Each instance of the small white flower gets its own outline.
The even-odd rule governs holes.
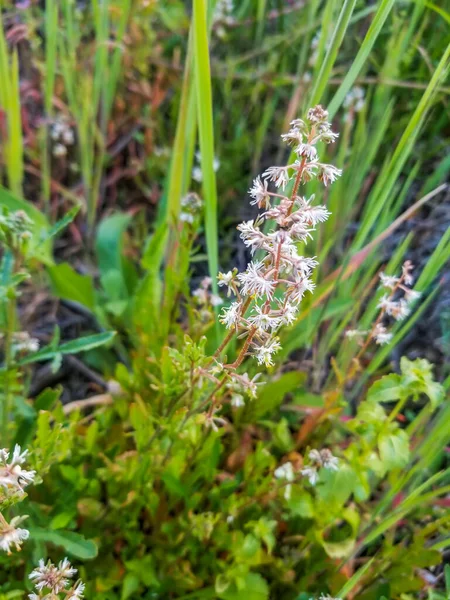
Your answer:
[[[209,293],[207,289],[201,288],[197,288],[192,292],[192,296],[196,298],[202,304],[207,304],[209,297]]]
[[[180,221],[191,224],[193,224],[195,218],[193,214],[182,211],[180,214]]]
[[[203,181],[203,176],[201,167],[197,166],[194,166],[192,170],[192,178],[196,181],[200,183]]]
[[[249,263],[245,272],[238,275],[238,278],[242,286],[242,294],[246,296],[250,295],[254,295],[258,297],[266,296],[270,299],[272,298],[273,292],[276,286],[276,282],[265,278],[263,274],[264,264],[251,262]]]
[[[266,208],[266,209],[270,207],[270,198],[268,194],[268,184],[267,180],[262,181],[260,175],[254,179],[253,184],[249,191],[250,196],[254,199],[249,203],[252,205],[257,205],[261,208],[262,207]]]
[[[309,480],[310,484],[314,486],[317,483],[318,479],[318,473],[317,469],[313,466],[307,466],[301,470],[301,474]]]
[[[318,105],[309,109],[307,114],[307,118],[312,124],[326,122],[328,118],[328,111],[324,109],[321,105]]]
[[[231,405],[236,408],[243,407],[245,404],[244,398],[241,394],[235,393],[233,393],[231,397]]]
[[[320,451],[321,464],[324,468],[329,470],[336,471],[339,469],[339,459],[332,454],[330,450],[325,448]]]
[[[290,284],[288,288],[289,299],[294,302],[299,303],[302,299],[306,291],[312,292],[315,288],[315,284],[311,280],[306,277],[304,277]]]
[[[283,479],[291,482],[295,480],[295,475],[292,463],[291,462],[287,462],[278,467],[274,472],[274,476],[278,479]]]
[[[400,279],[394,276],[387,275],[383,272],[379,272],[381,273],[379,275],[382,286],[387,288],[392,289],[396,286]]]
[[[53,156],[58,157],[58,158],[63,157],[67,155],[67,150],[66,146],[60,143],[56,144],[55,145],[52,152]]]
[[[298,313],[298,307],[295,305],[287,302],[280,308],[281,314],[281,324],[288,325],[293,324],[296,320]]]
[[[254,310],[256,314],[253,315],[248,318],[248,322],[262,330],[276,330],[280,325],[282,319],[278,316],[274,316],[269,312],[264,312],[263,306],[255,305]]]
[[[228,273],[223,273],[219,272],[218,277],[218,286],[220,287],[224,286],[227,287],[227,296],[229,297],[233,291],[234,294],[235,292],[232,284],[237,285],[237,282],[235,282],[235,274],[231,271],[226,272]]]
[[[255,251],[255,250],[263,247],[267,240],[267,236],[256,226],[253,220],[249,220],[249,221],[241,223],[237,228],[241,233],[240,237],[244,242],[245,245],[251,249],[252,255]]]
[[[274,471],[274,476],[278,479],[282,479],[289,482],[293,482],[295,479],[295,475],[292,463],[290,462],[286,462]],[[284,495],[285,499],[287,500],[291,499],[292,487],[290,483],[285,486]]]
[[[250,380],[248,373],[240,374],[233,372],[229,372],[232,379],[232,385],[233,389],[238,390],[245,392],[250,399],[256,399],[257,395],[257,386],[262,384],[257,382],[257,380],[262,374],[258,373]]]
[[[241,310],[242,306],[240,302],[233,302],[231,305],[222,309],[222,313],[219,318],[220,322],[224,324],[228,329],[234,327],[238,327],[241,316]]]
[[[407,289],[405,291],[405,298],[407,303],[410,304],[414,303],[414,302],[422,296],[421,292],[415,290]]]
[[[223,299],[219,296],[215,294],[210,294],[209,301],[210,303],[213,307],[222,305],[223,303]]]
[[[365,335],[367,334],[367,331],[355,329],[353,330],[348,330],[345,332],[345,336],[350,339],[360,339]]]
[[[386,344],[390,342],[393,336],[393,334],[387,331],[385,326],[380,323],[378,323],[374,331],[374,335],[375,341],[378,345],[382,345]]]
[[[85,584],[80,581],[76,583],[76,584],[70,591],[66,597],[66,600],[80,600],[84,597]]]
[[[265,364],[266,368],[274,365],[272,356],[279,351],[281,347],[277,339],[272,339],[274,340],[269,340],[266,344],[256,349],[256,358],[259,365]]]
[[[316,160],[317,158],[317,152],[316,148],[312,145],[310,144],[300,143],[295,150],[295,153],[299,156],[305,157],[310,160]]]
[[[413,281],[413,277],[412,277],[411,273],[414,267],[411,261],[408,260],[403,264],[402,269],[402,273],[403,283],[408,286],[412,285]]]
[[[20,446],[16,444],[10,462],[8,462],[10,454],[6,449],[2,449],[0,457],[0,486],[6,489],[11,489],[22,493],[24,488],[35,480],[36,471],[28,471],[22,468],[21,466],[25,461],[28,451],[26,450],[22,452]]]
[[[17,527],[25,517],[19,516],[12,519],[10,523],[3,526],[0,523],[0,549],[9,554],[11,546],[14,546],[18,552],[21,548],[21,544],[29,537],[29,531],[25,529]]]
[[[335,167],[335,166],[328,164],[322,164],[322,163],[318,165],[318,179],[323,182],[325,186],[327,186],[337,180],[342,174],[342,170]]]
[[[274,182],[276,187],[280,187],[284,190],[286,186],[290,179],[288,172],[288,167],[274,166],[269,168],[263,173],[262,177],[269,180]]]
[[[65,559],[59,563],[58,567],[53,564],[49,561],[46,565],[42,559],[41,559],[37,568],[33,570],[29,577],[33,582],[36,588],[40,593],[43,589],[47,588],[55,594],[57,594],[66,588],[69,583],[69,579],[76,573],[76,569],[73,569],[67,559]]]

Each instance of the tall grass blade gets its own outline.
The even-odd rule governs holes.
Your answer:
[[[197,107],[199,134],[199,141],[201,157],[201,166],[203,178],[203,188],[205,208],[205,230],[210,274],[213,280],[213,287],[217,293],[216,275],[218,271],[217,210],[217,193],[214,166],[214,140],[211,83],[208,37],[207,7],[205,0],[194,0],[193,20],[194,34],[194,66],[197,102]]]

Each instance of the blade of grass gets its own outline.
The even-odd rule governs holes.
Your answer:
[[[216,277],[218,270],[217,211],[217,197],[216,180],[214,168],[214,141],[211,80],[208,41],[208,26],[206,4],[206,0],[194,0],[193,16],[194,48],[194,67],[197,103],[200,151],[201,155],[201,166],[203,178],[203,188],[205,208],[205,229],[209,269],[213,282],[213,288],[217,294],[217,284]]]
[[[332,69],[336,59],[339,48],[343,40],[353,12],[357,0],[344,0],[332,37],[331,42],[321,66],[320,70],[312,91],[309,105],[314,106],[320,102],[327,85]]]
[[[374,17],[356,57],[353,61],[349,70],[343,81],[330,102],[328,108],[330,119],[334,116],[344,100],[346,95],[354,84],[356,79],[360,73],[386,20],[394,4],[395,0],[382,0]]]

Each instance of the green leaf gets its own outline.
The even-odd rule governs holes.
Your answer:
[[[261,575],[254,573],[249,573],[244,577],[243,577],[239,588],[235,583],[231,584],[226,590],[217,594],[221,600],[268,600],[269,596],[269,588],[267,582]]]
[[[282,402],[287,394],[296,390],[305,382],[306,376],[304,373],[297,371],[291,371],[282,375],[276,380],[266,384],[259,389],[257,401],[248,404],[248,411],[254,419],[258,419],[267,413],[274,411]]]
[[[314,505],[312,497],[308,492],[301,490],[296,486],[294,486],[292,491],[291,496],[287,502],[287,506],[292,514],[306,519],[314,517]]]
[[[356,540],[351,538],[338,542],[330,542],[322,541],[322,545],[328,555],[332,558],[336,559],[340,559],[348,557],[352,552],[355,546]]]
[[[407,387],[414,400],[418,400],[422,393],[428,396],[433,408],[440,404],[444,398],[444,390],[442,386],[433,380],[433,367],[431,363],[425,359],[417,359],[412,361],[403,356],[400,364],[403,377],[403,385]]]
[[[370,402],[380,403],[398,400],[402,397],[403,392],[402,385],[402,379],[400,375],[395,374],[391,374],[380,378],[371,387],[368,392],[367,400]]]
[[[403,430],[399,430],[395,433],[381,433],[378,439],[378,447],[381,459],[386,468],[389,469],[402,468],[406,466],[409,460],[410,451],[409,450],[409,439],[407,433]]]
[[[122,272],[122,259],[123,235],[132,219],[132,215],[123,213],[117,213],[102,220],[99,226],[96,239],[96,252],[100,271],[103,275],[112,270]]]
[[[66,553],[80,559],[86,560],[96,558],[98,551],[97,546],[93,540],[87,540],[81,535],[75,532],[58,530],[58,531],[40,528],[30,529],[30,537],[35,540],[52,544],[63,548]]]
[[[51,345],[41,349],[38,352],[25,357],[17,363],[20,365],[30,364],[37,361],[53,359],[57,354],[74,354],[86,351],[103,345],[111,341],[115,337],[115,332],[104,332],[102,333],[82,337],[63,344],[56,349],[54,349]]]
[[[122,587],[121,600],[126,600],[138,591],[140,584],[140,579],[138,575],[133,573],[127,573],[123,581]]]
[[[53,293],[60,298],[71,301],[77,302],[85,306],[90,310],[93,310],[95,305],[95,296],[93,280],[91,276],[78,274],[68,263],[62,263],[47,268],[51,283]]]

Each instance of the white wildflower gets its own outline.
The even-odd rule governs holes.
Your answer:
[[[365,334],[366,336],[368,332],[365,330],[352,329],[354,330],[348,330],[345,332],[345,336],[350,339],[361,339]]]
[[[64,144],[59,143],[54,146],[54,147],[52,151],[53,156],[59,158],[63,157],[67,155],[67,148]]]
[[[286,462],[274,471],[274,475],[277,479],[281,479],[289,482],[285,488],[284,495],[286,500],[289,500],[291,496],[292,486],[289,484],[295,480],[295,475],[292,463],[290,462]]]
[[[14,545],[17,551],[21,550],[21,545],[29,536],[29,531],[25,529],[17,527],[26,517],[20,516],[12,518],[9,524],[1,517],[0,520],[0,549],[9,554],[11,553],[10,547]]]
[[[409,289],[405,289],[405,298],[407,303],[410,304],[414,302],[422,296],[421,292],[414,290]]]
[[[214,306],[219,306],[223,304],[223,299],[219,296],[215,294],[210,294],[209,299],[211,306],[216,307]]]
[[[280,309],[281,315],[280,320],[281,318],[281,324],[288,325],[293,324],[296,320],[298,313],[298,308],[296,305],[286,302]]]
[[[231,397],[231,405],[236,408],[243,407],[245,404],[244,398],[241,394],[235,393],[233,393]]]
[[[337,180],[342,174],[342,170],[335,167],[335,166],[328,164],[318,164],[318,179],[323,182],[325,186],[327,186]]]
[[[252,205],[257,205],[261,208],[263,207],[267,209],[270,207],[270,198],[268,194],[268,184],[267,180],[261,180],[260,175],[254,179],[253,184],[249,191],[249,195],[254,199],[249,203]]]
[[[264,271],[264,264],[260,262],[256,263],[252,262],[248,264],[247,269],[244,273],[241,273],[237,276],[242,286],[241,293],[246,296],[250,295],[254,295],[258,297],[266,296],[270,299],[276,286],[276,282],[268,279],[263,275]]]
[[[324,109],[321,105],[318,105],[309,109],[307,115],[307,119],[313,124],[326,122],[328,118],[328,111]]]
[[[281,317],[277,316],[273,316],[272,312],[266,312],[264,308],[258,305],[255,305],[254,310],[255,314],[251,315],[248,319],[249,323],[263,330],[276,330],[280,326],[281,322]]]
[[[274,364],[272,357],[275,354],[281,349],[281,347],[277,339],[270,340],[264,345],[256,349],[256,357],[258,364],[262,365],[263,363],[267,367],[273,366]]]
[[[386,275],[383,271],[382,273],[381,271],[379,275],[382,286],[386,288],[393,289],[397,284],[399,282],[399,278],[394,276]]]
[[[36,474],[34,470],[27,471],[20,466],[24,463],[28,454],[28,450],[22,451],[20,446],[16,445],[14,449],[12,459],[8,462],[10,454],[5,448],[0,452],[0,485],[7,490],[10,489],[17,491],[22,492],[26,486],[33,482]]]
[[[255,226],[255,222],[253,220],[249,220],[249,221],[241,223],[237,228],[241,233],[240,237],[244,242],[245,245],[251,249],[252,254],[258,249],[262,248],[266,242],[267,236],[260,230],[258,226]]]
[[[393,337],[392,333],[387,331],[386,327],[380,323],[378,323],[374,330],[373,334],[375,341],[378,345],[383,345],[389,343]]]
[[[29,576],[35,586],[36,590],[40,592],[45,589],[48,588],[52,593],[57,594],[66,589],[69,584],[69,581],[77,571],[76,569],[72,568],[66,557],[57,567],[49,561],[46,565],[43,559],[39,560],[39,565]]]
[[[232,292],[236,292],[232,285],[236,286],[238,284],[235,280],[235,273],[231,271],[226,272],[228,273],[223,273],[219,272],[218,277],[218,286],[220,287],[224,286],[227,287],[227,296],[229,297]]]
[[[316,467],[312,466],[307,466],[301,470],[301,474],[309,480],[310,484],[314,486],[317,482],[319,476]]]
[[[233,302],[231,305],[222,309],[222,313],[219,318],[220,322],[224,324],[228,329],[233,327],[237,327],[239,323],[241,314],[241,310],[242,306],[240,302]]]
[[[317,150],[314,146],[310,144],[300,143],[298,147],[295,150],[296,154],[300,156],[308,158],[310,160],[316,160],[317,158]]]
[[[262,177],[269,180],[275,183],[276,187],[280,187],[284,190],[286,186],[290,179],[288,172],[288,167],[274,166],[269,168],[263,173]]]

